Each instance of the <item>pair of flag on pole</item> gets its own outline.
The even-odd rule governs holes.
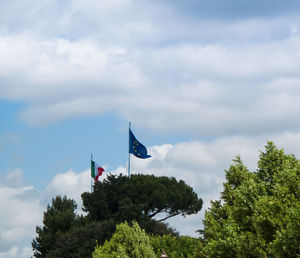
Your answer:
[[[143,159],[149,158],[152,156],[147,154],[147,149],[142,143],[138,141],[132,132],[130,126],[131,128],[131,122],[129,125],[129,150],[128,169],[128,176],[130,176],[130,154],[133,154],[135,157]],[[102,174],[105,170],[95,162],[92,160],[92,156],[91,158],[91,175],[93,179],[97,182],[98,182],[99,176],[102,176]]]

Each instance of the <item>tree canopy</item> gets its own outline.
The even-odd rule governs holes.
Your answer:
[[[178,236],[165,235],[161,236],[151,236],[150,239],[151,246],[152,246],[156,255],[156,257],[160,257],[163,252],[167,252],[165,253],[169,256],[167,257],[177,258],[181,258],[188,257],[186,258],[194,257],[198,253],[197,252],[202,246],[202,240],[198,238],[199,239],[187,236]]]
[[[33,240],[32,245],[35,257],[45,257],[47,251],[51,250],[54,245],[56,240],[60,234],[69,231],[74,223],[76,218],[75,211],[77,206],[74,200],[68,199],[66,196],[62,198],[58,196],[52,199],[52,205],[48,204],[46,213],[45,211],[44,213],[43,221],[44,227],[36,227],[36,233],[39,235]]]
[[[59,235],[51,249],[47,253],[46,258],[55,258],[59,257],[64,258],[86,258],[91,257],[97,243],[101,244],[105,242],[105,240],[110,239],[115,230],[116,221],[112,220],[109,220],[101,222],[92,222],[85,225],[75,226],[69,231]]]
[[[238,157],[234,160],[234,164],[226,172],[226,180],[220,200],[211,202],[211,208],[205,213],[204,226],[204,234],[205,246],[199,253],[199,257],[295,257],[300,254],[300,204],[299,200],[300,190],[300,162],[292,155],[285,154],[283,150],[277,149],[273,143],[269,142],[266,147],[265,152],[260,152],[260,159],[258,163],[258,170],[255,172],[250,172]]]
[[[155,258],[156,256],[152,247],[150,243],[150,239],[148,235],[139,226],[137,222],[133,222],[133,226],[129,226],[127,222],[119,224],[116,228],[116,231],[110,240],[111,241],[106,241],[104,245],[96,247],[96,248],[93,254],[93,258],[100,258],[104,257],[109,258],[114,258],[118,257],[123,258],[138,258],[142,257],[147,258]]]
[[[131,222],[135,220],[148,232],[161,235],[168,234],[176,235],[178,233],[164,222],[167,218],[178,215],[187,215],[196,213],[202,208],[202,201],[192,189],[182,181],[178,182],[175,178],[159,177],[148,175],[133,175],[129,178],[121,175],[117,176],[109,175],[103,182],[95,183],[93,193],[82,193],[83,204],[83,208],[87,215],[85,216],[79,216],[75,214],[76,205],[75,201],[67,198],[58,196],[52,200],[52,204],[47,206],[47,210],[44,214],[43,227],[36,227],[37,236],[32,243],[35,257],[61,257],[65,258],[70,257],[91,257],[93,251],[97,242],[102,245],[106,240],[110,239],[115,229],[116,225],[125,221]],[[166,215],[159,220],[155,220],[154,216],[161,213]]]
[[[156,257],[160,257],[164,251],[170,257],[177,258],[190,257],[194,257],[199,247],[202,243],[202,240],[186,236],[173,236],[169,235],[157,236],[147,234],[139,225],[137,222],[129,223],[125,222],[118,225],[116,231],[110,240],[105,242],[103,246],[97,246],[93,254],[93,258],[103,258],[101,257],[112,258],[119,257],[125,258]]]
[[[143,228],[147,227],[152,219],[158,214],[164,214],[166,215],[157,222],[161,222],[171,217],[179,215],[183,216],[197,213],[202,207],[202,200],[197,197],[197,195],[190,186],[186,185],[182,180],[178,181],[174,178],[162,177],[156,177],[152,175],[142,175],[133,175],[129,178],[121,175],[118,176],[110,175],[102,182],[95,184],[94,192],[90,193],[83,193],[82,196],[84,209],[88,214],[92,220],[101,221],[112,218],[119,222],[137,220]]]
[[[298,257],[300,253],[300,161],[290,154],[285,154],[282,149],[277,149],[273,142],[268,142],[265,151],[261,152],[258,164],[258,169],[254,172],[249,171],[238,156],[226,172],[226,178],[220,199],[211,202],[211,206],[205,213],[203,224],[202,237],[198,239],[175,235],[173,229],[163,222],[168,218],[178,215],[187,215],[196,213],[202,208],[202,200],[197,197],[193,190],[182,181],[171,178],[146,175],[134,175],[130,178],[123,176],[109,176],[103,182],[95,184],[93,193],[82,193],[82,200],[87,216],[79,216],[75,214],[76,203],[72,200],[66,198],[56,197],[48,207],[44,214],[43,227],[37,227],[37,237],[32,243],[35,257],[60,257],[65,258],[72,257],[91,257],[97,241],[99,246],[94,253],[94,257],[109,257],[113,254],[117,257],[153,257],[159,255],[164,250],[172,257]],[[160,220],[154,220],[159,213]]]

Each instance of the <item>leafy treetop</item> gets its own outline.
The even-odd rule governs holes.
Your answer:
[[[159,213],[167,215],[158,221],[160,222],[177,215],[188,215],[197,213],[202,207],[202,200],[197,197],[197,195],[190,186],[186,185],[182,180],[178,181],[174,178],[162,177],[156,177],[152,175],[138,175],[133,175],[129,178],[121,175],[118,176],[110,175],[102,182],[95,184],[94,193],[83,193],[82,196],[84,209],[93,220],[100,221],[113,217],[118,221],[133,220],[133,219],[142,221],[152,218]]]
[[[226,173],[226,180],[220,200],[211,202],[211,208],[205,213],[203,237],[204,235],[205,246],[199,253],[199,257],[296,257],[300,252],[300,202],[299,198],[300,194],[300,162],[292,155],[285,154],[283,150],[279,150],[272,142],[268,142],[265,152],[261,152],[257,172],[250,172],[238,156]]]

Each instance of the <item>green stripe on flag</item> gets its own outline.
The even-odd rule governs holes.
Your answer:
[[[91,160],[91,175],[94,179],[95,177],[95,162]]]

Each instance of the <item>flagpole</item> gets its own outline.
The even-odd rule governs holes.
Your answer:
[[[91,193],[93,192],[93,179],[91,175]],[[92,152],[91,155],[91,163],[92,165],[93,156]],[[92,174],[92,172],[91,170],[91,174]],[[90,169],[92,170],[92,168]]]
[[[129,122],[129,142],[128,157],[128,176],[130,179],[130,136],[131,122]]]

